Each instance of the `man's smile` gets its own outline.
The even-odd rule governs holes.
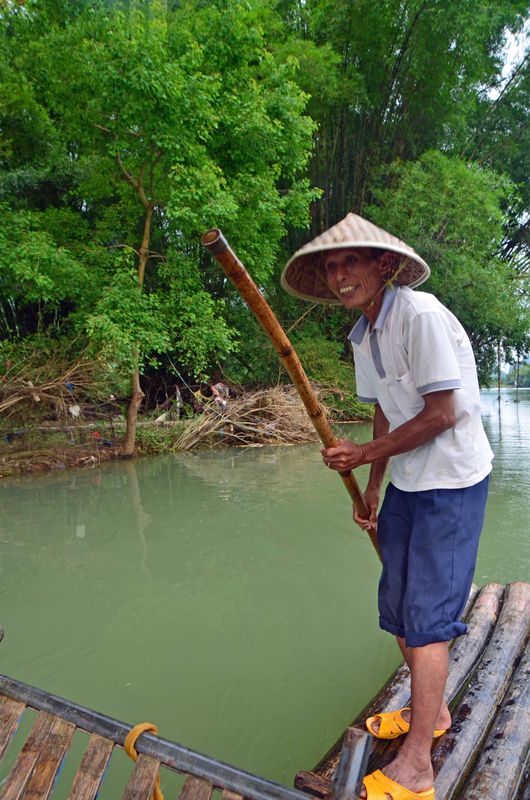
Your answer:
[[[339,294],[343,295],[351,292],[355,292],[360,286],[360,284],[356,283],[358,284],[349,285],[339,288]]]
[[[325,253],[324,260],[325,278],[328,286],[344,307],[349,310],[357,309],[370,310],[370,315],[374,317],[372,324],[376,320],[382,299],[382,290],[384,286],[380,262],[380,257],[365,248],[355,249],[348,249],[329,250]],[[373,302],[377,298],[379,302]]]

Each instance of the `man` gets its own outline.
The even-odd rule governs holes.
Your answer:
[[[411,290],[429,277],[430,269],[420,256],[400,240],[352,213],[297,252],[284,269],[281,282],[286,291],[313,302],[339,303],[349,310],[359,309],[363,314],[349,335],[354,353],[358,397],[375,405],[372,441],[358,445],[347,440],[322,451],[324,464],[340,473],[370,463],[370,475],[365,494],[370,519],[353,518],[361,527],[377,529],[383,567],[379,588],[380,626],[395,636],[411,672],[411,707],[368,718],[366,727],[379,739],[408,734],[397,756],[388,766],[365,779],[362,797],[398,800],[434,798],[433,775],[430,753],[433,737],[442,735],[452,722],[444,697],[448,666],[448,641],[466,632],[466,625],[459,620],[471,586],[484,514],[492,453],[481,423],[478,379],[470,342],[459,321],[432,295]],[[390,461],[391,479],[378,517],[378,508],[383,477]]]

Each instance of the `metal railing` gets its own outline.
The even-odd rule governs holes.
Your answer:
[[[169,769],[205,780],[215,788],[229,791],[252,800],[307,800],[307,794],[260,777],[158,736],[144,732],[135,744],[137,752],[154,758]],[[85,732],[102,736],[121,746],[133,726],[4,675],[0,675],[0,694],[22,702],[34,710],[48,713],[74,725]],[[338,770],[337,792],[335,796],[341,800],[354,796],[352,790],[363,776],[369,749],[370,736],[365,736],[360,743],[358,736],[353,749],[350,741],[342,770]]]

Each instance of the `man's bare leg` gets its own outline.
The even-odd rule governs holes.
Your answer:
[[[449,728],[451,724],[451,717],[449,709],[444,699],[442,702],[436,721],[435,728],[437,730],[445,730]],[[412,649],[406,646],[404,638],[396,636],[396,640],[401,651],[404,659],[411,671],[412,671]],[[407,722],[410,722],[410,711],[404,711],[402,715]],[[372,725],[373,729],[377,732],[379,729],[380,722],[376,720]]]
[[[410,730],[394,760],[383,769],[384,774],[414,792],[426,791],[433,786],[433,773],[430,754],[433,734],[443,701],[448,669],[448,646],[446,642],[438,642],[421,647],[407,648],[411,671],[412,703],[413,711],[410,724]],[[364,788],[361,797],[367,797]]]

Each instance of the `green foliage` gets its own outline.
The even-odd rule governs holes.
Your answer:
[[[307,109],[319,124],[310,171],[313,181],[325,190],[312,212],[312,234],[316,235],[351,211],[367,215],[415,246],[435,268],[428,286],[461,317],[471,335],[485,383],[499,338],[506,349],[524,342],[530,326],[528,314],[529,237],[528,233],[529,109],[530,61],[524,55],[506,78],[502,54],[507,32],[520,32],[529,11],[528,0],[501,0],[493,7],[483,0],[438,2],[385,0],[384,4],[343,0],[280,0],[278,6],[289,32],[276,47],[299,60],[299,84],[312,95]],[[313,314],[328,337],[342,341],[345,332],[336,313]],[[283,318],[293,320],[303,312],[278,296],[278,310]],[[290,251],[307,241],[291,232]],[[441,154],[455,158],[447,163]],[[481,168],[465,167],[476,162]]]
[[[208,379],[212,365],[218,359],[223,359],[236,348],[237,331],[227,324],[223,316],[223,302],[216,300],[202,288],[201,277],[195,263],[187,256],[173,252],[170,259],[160,269],[160,275],[164,280],[166,288],[163,298],[162,312],[166,331],[178,356],[179,363],[195,378]]]
[[[92,352],[120,369],[133,370],[139,358],[142,365],[146,360],[151,364],[156,364],[156,355],[167,351],[171,345],[160,310],[160,301],[155,293],[144,294],[138,286],[136,276],[133,270],[122,269],[116,273],[92,312],[83,321]]]
[[[239,306],[241,335],[238,348],[228,355],[222,365],[223,375],[229,382],[242,385],[260,387],[273,385],[289,380],[280,363],[277,355],[266,336],[245,308]]]
[[[185,426],[185,422],[173,423],[170,427],[165,427],[157,425],[144,424],[138,427],[136,439],[136,444],[138,453],[145,455],[169,453],[174,451],[174,447],[175,441],[184,430]]]
[[[512,369],[503,381],[505,386],[517,386],[520,388],[530,388],[530,364],[522,364],[517,371],[517,366],[512,366]]]
[[[0,231],[0,285],[2,289],[2,297],[22,306],[34,303],[46,303],[53,307],[65,299],[75,300],[81,295],[85,276],[82,266],[70,251],[56,242],[52,232],[40,229],[42,214],[27,212],[12,213],[5,205],[0,205],[0,211],[4,223]]]
[[[0,376],[4,376],[10,369],[17,368],[18,363],[25,362],[29,360],[40,366],[53,361],[66,363],[74,361],[79,352],[79,341],[72,342],[70,338],[57,339],[41,332],[18,339],[0,339]]]
[[[496,127],[497,113],[491,114],[495,100],[485,89],[498,86],[502,65],[500,54],[507,30],[519,31],[528,12],[528,0],[499,0],[494,5],[484,0],[448,0],[442,4],[436,0],[387,0],[377,3],[365,0],[284,0],[279,4],[291,35],[282,46],[299,58],[301,86],[313,95],[309,109],[319,124],[312,172],[317,184],[325,189],[320,210],[313,216],[315,233],[341,218],[347,210],[361,211],[370,198],[374,171],[396,159],[414,160],[433,147],[458,152],[472,140],[475,148],[484,118],[491,117],[487,127]],[[503,139],[512,141],[521,136],[521,112],[517,121],[504,112]],[[507,98],[509,108],[517,99]],[[528,109],[528,95],[522,103]]]
[[[6,28],[0,34],[0,57],[6,66],[0,81],[0,97],[7,99],[1,110],[0,189],[9,223],[2,236],[3,265],[0,302],[5,336],[21,335],[46,324],[88,336],[91,349],[117,373],[155,362],[164,353],[189,376],[205,376],[238,345],[238,332],[223,278],[198,245],[199,235],[213,224],[222,225],[260,281],[267,282],[275,266],[279,245],[289,226],[305,225],[313,191],[305,174],[315,125],[304,113],[306,97],[296,84],[296,62],[275,56],[266,40],[280,20],[262,3],[187,0],[170,9],[161,0],[112,4],[90,0],[67,8],[53,0],[31,5],[21,14],[6,10]],[[148,256],[139,250],[143,237]]]
[[[372,414],[372,408],[356,399],[355,379],[352,358],[348,361],[344,360],[342,351],[343,345],[325,338],[315,324],[305,325],[304,331],[293,337],[293,344],[309,378],[319,386],[320,396],[322,400],[329,409],[336,420],[346,421],[358,418],[370,418]]]
[[[432,277],[423,289],[432,292],[455,313],[469,333],[475,349],[482,381],[487,382],[495,356],[494,350],[500,337],[515,342],[521,331],[530,328],[528,309],[521,305],[518,282],[510,265],[498,257],[503,231],[502,207],[512,194],[513,188],[509,181],[490,171],[435,152],[423,154],[417,162],[397,163],[384,172],[374,194],[378,204],[367,210],[371,219],[391,231],[396,231],[423,256],[432,269]]]

